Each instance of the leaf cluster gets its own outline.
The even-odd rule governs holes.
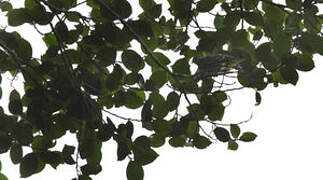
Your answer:
[[[77,165],[78,179],[87,180],[101,171],[102,144],[108,141],[114,141],[117,145],[116,155],[118,160],[130,159],[126,170],[127,180],[141,180],[144,176],[143,166],[153,162],[159,156],[154,149],[163,146],[167,142],[174,147],[192,147],[200,149],[206,148],[216,141],[227,143],[228,150],[237,150],[239,142],[250,142],[256,140],[257,134],[248,131],[241,133],[240,126],[243,122],[227,124],[221,122],[230,98],[228,92],[245,88],[255,89],[255,105],[261,104],[261,91],[271,84],[277,87],[281,84],[297,84],[300,71],[311,71],[314,67],[313,54],[323,54],[323,37],[321,31],[323,17],[318,11],[319,0],[287,0],[281,4],[266,0],[234,0],[229,2],[221,0],[169,0],[164,4],[159,4],[153,0],[138,0],[142,13],[137,17],[132,17],[134,10],[131,0],[88,0],[83,2],[75,0],[25,0],[23,8],[14,8],[9,1],[0,1],[0,10],[6,13],[9,27],[17,27],[31,24],[40,35],[48,50],[39,57],[33,57],[35,49],[22,35],[15,31],[0,30],[0,73],[10,72],[13,76],[22,75],[24,80],[24,92],[11,91],[8,106],[9,114],[0,109],[0,153],[9,152],[12,162],[20,165],[20,177],[28,177],[42,171],[47,164],[56,169],[61,164]],[[75,134],[78,144],[66,144],[62,150],[55,149],[56,141],[65,136],[67,132]],[[114,108],[134,109],[140,113],[140,118],[136,119],[123,114],[111,113]],[[135,121],[151,134],[133,137]],[[208,27],[201,26],[199,20],[200,15],[208,15],[210,20]],[[236,79],[241,88],[225,82],[229,77]],[[176,60],[166,55],[168,50],[182,56]],[[202,121],[212,126],[212,133],[206,133]],[[91,10],[89,14],[76,10],[84,5]],[[190,47],[188,41],[195,38],[198,42],[197,47]],[[166,3],[168,2],[170,17],[163,14]],[[137,41],[142,49],[133,49],[132,41]],[[38,29],[42,26],[49,28],[49,32],[42,32]],[[81,165],[76,157],[83,159],[85,163]],[[180,107],[185,107],[187,111],[179,112]],[[24,153],[26,148],[32,149],[30,153]],[[0,173],[0,179],[7,179],[4,175]]]

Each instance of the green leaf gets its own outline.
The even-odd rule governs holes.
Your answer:
[[[23,110],[22,104],[20,100],[12,100],[14,101],[10,101],[8,107],[8,108],[10,112],[11,113],[15,115],[21,115]]]
[[[151,37],[153,35],[152,28],[149,22],[144,20],[134,20],[136,21],[131,20],[127,22],[130,27],[131,25],[131,28],[135,31],[137,35],[147,37]]]
[[[308,54],[296,54],[296,65],[295,65],[297,70],[304,71],[309,71],[313,69],[315,67],[314,62],[312,58],[312,55]]]
[[[27,10],[23,8],[18,8],[20,9],[13,9],[9,11],[7,17],[8,15],[8,24],[11,26],[19,26],[25,24],[23,23],[27,23],[31,22],[31,18]]]
[[[58,151],[43,151],[45,152],[40,152],[40,155],[41,161],[45,163],[46,164],[48,164],[55,169],[56,169],[58,165],[62,163],[62,153]]]
[[[12,145],[10,151],[10,157],[13,164],[17,164],[21,162],[23,154],[22,146],[19,144],[16,143]]]
[[[1,1],[0,3],[0,7],[1,11],[5,12],[6,11],[10,11],[12,8],[12,6],[10,2],[6,1]]]
[[[17,123],[13,126],[12,131],[12,135],[16,140],[17,138],[18,142],[22,144],[23,145],[28,145],[33,141],[33,137],[32,126],[30,124],[22,123]]]
[[[109,124],[105,124],[101,126],[98,131],[97,136],[99,140],[104,142],[110,140],[110,139],[113,135],[114,134],[114,130],[112,126]]]
[[[12,90],[9,96],[9,101],[18,100],[20,100],[20,95],[18,91],[16,90]]]
[[[172,66],[172,69],[174,73],[183,74],[191,74],[190,67],[190,65],[189,65],[187,60],[185,59],[181,59],[177,60]]]
[[[140,5],[145,11],[151,9],[156,3],[155,4],[154,0],[139,0],[139,3]]]
[[[287,34],[283,33],[279,33],[276,37],[273,42],[273,46],[274,52],[275,53],[280,56],[284,54],[288,54],[290,52],[291,44],[291,39]]]
[[[193,143],[196,148],[200,149],[204,149],[208,147],[212,142],[206,137],[198,135],[193,138]]]
[[[272,55],[272,44],[267,42],[268,43],[264,43],[257,47],[256,51],[255,52],[256,58],[263,64],[265,68],[271,71],[275,70],[279,64],[280,63],[278,59]],[[278,44],[277,47],[278,49]]]
[[[199,129],[198,122],[193,120],[189,121],[188,122],[186,131],[186,135],[189,137],[194,137],[196,133],[197,133]]]
[[[113,0],[113,8],[117,14],[118,14],[123,18],[128,18],[132,13],[132,8],[130,3],[126,0]]]
[[[56,30],[58,40],[63,41],[67,41],[69,37],[69,33],[67,25],[63,22],[59,21],[55,26],[55,32]]]
[[[33,153],[28,153],[28,154],[24,156],[20,164],[20,174],[22,178],[25,178],[30,176],[34,174],[36,171],[38,167],[39,162],[37,154]]]
[[[81,165],[81,170],[83,175],[93,175],[97,174],[102,171],[102,168],[100,164],[87,164],[82,166]]]
[[[128,164],[126,171],[127,176],[127,180],[143,180],[144,174],[144,173],[143,169],[141,165],[134,161],[130,161]]]
[[[262,8],[265,12],[265,19],[267,19],[274,22],[278,24],[281,24],[283,22],[285,15],[284,11],[278,7],[267,3],[262,3]]]
[[[214,105],[213,108],[212,106],[210,110],[212,110],[208,113],[208,117],[213,121],[220,120],[222,120],[222,119],[224,115],[225,107],[221,104],[218,104]]]
[[[153,105],[152,114],[155,117],[159,119],[161,119],[166,116],[169,112],[168,105],[164,98],[160,94],[154,93],[152,93],[150,97]]]
[[[133,148],[134,157],[135,161],[139,163],[141,166],[146,165],[152,163],[158,156],[158,154],[153,150],[149,148],[149,149],[142,148],[140,145],[135,145]]]
[[[172,129],[172,127],[170,123],[171,122],[169,122],[165,120],[160,119],[156,119],[158,120],[153,121],[153,128],[158,135],[163,136],[163,137],[168,136]]]
[[[255,140],[257,136],[255,133],[249,132],[244,132],[240,138],[238,139],[241,141],[246,142],[250,142]]]
[[[130,151],[129,148],[125,142],[121,141],[118,142],[117,153],[117,160],[120,161],[126,158],[129,153],[130,155]]]
[[[169,139],[169,144],[173,147],[184,147],[186,140],[184,137],[180,136],[175,136],[177,137],[171,137],[173,138]]]
[[[302,6],[302,1],[300,0],[286,0],[286,3],[287,7],[292,9],[296,11],[300,10]]]
[[[170,93],[169,93],[167,97],[167,101],[166,99],[169,108],[169,112],[170,111],[176,110],[180,102],[180,96],[174,91]]]
[[[1,173],[0,174],[0,180],[8,180],[7,176]]]
[[[135,52],[136,51],[131,50],[127,50],[122,53],[122,61],[126,68],[132,71],[137,72],[142,69],[144,68],[144,62],[140,55]]]
[[[29,42],[24,39],[20,38],[17,40],[18,46],[17,48],[16,46],[17,55],[25,61],[28,61],[32,56],[32,48]]]
[[[149,17],[154,18],[154,19],[159,17],[161,15],[162,11],[162,4],[157,4],[155,5],[149,9],[147,10],[145,10],[144,14]],[[151,24],[153,29],[154,29],[154,26],[157,31],[157,28],[161,28],[159,26],[155,26],[155,24]],[[155,31],[154,34],[156,35]]]
[[[212,97],[216,103],[220,103],[221,101],[221,103],[226,100],[227,100],[227,96],[225,92],[221,91],[214,91],[216,92],[212,93]]]
[[[261,96],[259,92],[256,92],[255,95],[256,104],[254,105],[258,106],[261,102]]]
[[[262,26],[264,25],[264,21],[262,16],[259,12],[255,11],[253,12],[249,12],[245,13],[245,20],[250,24],[256,26]]]
[[[159,89],[160,88],[168,81],[167,74],[168,73],[164,70],[156,70],[158,71],[154,71],[151,76],[150,78],[155,86],[155,87]]]
[[[151,146],[157,148],[162,146],[163,144],[164,146],[165,140],[166,139],[158,134],[154,134],[149,137],[149,138]]]
[[[284,80],[294,85],[298,82],[299,77],[297,72],[294,68],[289,66],[285,66],[280,69],[280,74]]]
[[[158,59],[160,63],[166,66],[170,63],[170,61],[163,53],[157,52],[155,52],[153,53],[156,58]],[[151,56],[147,56],[145,60],[151,67],[156,68],[160,68],[158,64],[156,64],[154,60],[153,60]]]
[[[237,150],[239,146],[238,143],[237,143],[234,141],[230,140],[228,143],[228,148],[229,150],[233,150],[233,151]]]
[[[217,2],[217,0],[200,0],[199,2],[198,0],[197,6],[197,10],[200,12],[208,12],[212,10],[216,4]]]
[[[138,90],[130,89],[128,91],[124,93],[125,102],[125,106],[128,108],[132,109],[136,109],[142,106],[144,102],[145,98],[144,96],[144,92]]]
[[[10,148],[12,143],[12,139],[8,136],[0,136],[0,153],[4,153],[7,152]]]
[[[222,142],[228,142],[230,139],[230,135],[228,131],[224,128],[220,127],[216,127],[213,131],[217,139]]]
[[[237,138],[240,134],[240,127],[236,124],[230,124],[230,129],[231,135],[235,138]]]
[[[214,19],[213,23],[215,28],[219,29],[223,27],[224,18],[225,17],[217,14],[214,18]]]

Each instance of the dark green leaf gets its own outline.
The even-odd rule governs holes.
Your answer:
[[[230,135],[228,131],[224,128],[220,127],[216,127],[213,132],[214,132],[215,135],[218,140],[224,142],[228,142],[230,139]]]
[[[234,141],[230,140],[228,143],[228,148],[229,150],[233,150],[234,151],[238,149],[239,145]]]
[[[154,0],[139,0],[139,3],[141,7],[145,10],[148,10],[152,8],[156,3],[155,4]]]
[[[183,59],[180,59],[176,61],[175,64],[172,65],[172,69],[174,73],[183,74],[191,74],[190,67],[190,65],[189,65],[187,60]]]
[[[33,153],[28,153],[28,154],[24,156],[20,164],[20,174],[22,178],[25,178],[30,176],[34,174],[36,171],[38,167],[39,162],[37,154]]]
[[[136,51],[131,50],[127,50],[123,52],[122,57],[122,61],[126,68],[132,71],[137,72],[143,68],[144,68],[144,64],[143,60],[140,55],[135,52]]]
[[[167,97],[167,103],[170,111],[176,110],[180,102],[180,97],[177,93],[173,91],[174,92],[169,93]]]
[[[280,74],[284,80],[294,85],[296,85],[296,84],[298,81],[299,76],[298,75],[297,71],[293,68],[289,66],[285,66],[287,67],[282,67],[280,70]]]
[[[23,8],[19,8],[21,9],[13,9],[9,11],[8,16],[8,24],[11,26],[19,26],[25,24],[23,23],[27,23],[31,22],[31,18],[27,10]]]
[[[237,138],[240,134],[240,127],[236,124],[230,124],[230,129],[231,135],[235,138]]]
[[[62,153],[58,151],[43,151],[45,152],[41,152],[40,155],[41,161],[47,164],[48,164],[55,169],[56,169],[58,165],[62,163]]]
[[[6,12],[4,11],[8,11],[12,9],[12,6],[10,2],[6,1],[2,1],[1,3],[0,1],[0,7],[1,11]]]
[[[97,174],[102,171],[102,166],[101,168],[100,164],[87,164],[83,166],[81,166],[81,170],[83,175],[93,175]]]
[[[163,54],[159,52],[155,52],[153,53],[156,58],[157,58],[160,63],[166,66],[167,65],[170,63],[170,60]],[[159,66],[152,58],[151,56],[147,56],[146,58],[146,62],[151,66],[155,68],[158,68]]]
[[[196,133],[198,133],[199,128],[198,123],[197,121],[191,120],[192,121],[188,121],[187,126],[186,133],[188,137],[194,137]]]
[[[245,13],[245,18],[248,23],[255,26],[263,26],[264,22],[262,15],[259,12],[255,11],[253,12],[249,12]]]
[[[130,155],[130,151],[126,143],[121,141],[119,143],[118,141],[117,153],[117,157],[118,161],[120,161],[126,158],[129,153]]]
[[[222,28],[223,27],[224,17],[225,16],[217,15],[214,17],[214,21],[213,24],[214,22],[214,27],[218,29]]]
[[[255,140],[257,136],[257,135],[251,132],[244,132],[239,139],[241,141],[246,142],[250,142]]]
[[[157,148],[162,146],[163,144],[164,146],[165,140],[166,139],[158,134],[154,134],[149,137],[151,146]]]
[[[309,71],[313,69],[315,67],[314,62],[312,59],[312,56],[308,54],[296,54],[296,69],[302,71]]]
[[[12,90],[10,94],[9,99],[11,101],[16,100],[20,100],[20,95],[18,91],[16,90]]]
[[[291,39],[287,34],[283,33],[279,33],[275,39],[274,40],[273,46],[274,52],[275,53],[280,56],[284,54],[288,54],[290,52],[291,44]]]
[[[133,89],[129,89],[128,91],[124,93],[125,102],[125,106],[128,108],[132,109],[136,109],[142,106],[144,102],[145,98],[144,93],[141,91]]]
[[[298,10],[300,10],[302,6],[302,1],[300,0],[286,0],[287,7],[297,11]]]
[[[17,164],[20,163],[21,159],[22,160],[23,153],[22,146],[19,144],[16,143],[12,145],[10,151],[10,157],[13,164]]]
[[[112,126],[109,124],[105,124],[101,126],[98,131],[97,136],[99,140],[105,142],[103,141],[108,141],[113,135],[114,134],[114,130]]]
[[[153,105],[152,114],[155,117],[159,119],[161,119],[166,116],[169,112],[168,105],[164,98],[160,94],[154,93],[152,93],[150,97]]]
[[[10,148],[12,143],[12,139],[8,136],[0,136],[0,153],[4,153],[7,152]]]
[[[18,140],[18,142],[22,144],[23,145],[29,145],[33,140],[32,126],[29,124],[21,123],[17,123],[13,126],[12,130],[12,134],[14,138]]]
[[[261,96],[259,92],[256,92],[255,96],[256,104],[254,105],[258,106],[261,102]]]
[[[172,127],[170,123],[171,122],[165,121],[167,120],[158,119],[154,121],[153,122],[153,129],[155,130],[156,134],[160,135],[161,136],[168,136],[172,129]]]
[[[200,0],[199,2],[198,0],[197,6],[197,10],[201,12],[207,12],[212,10],[217,2],[217,0]]]
[[[214,121],[217,120],[222,120],[224,114],[225,108],[222,104],[216,104],[218,105],[213,105],[215,106],[211,107],[211,111],[208,113],[208,117],[212,120]]]
[[[170,139],[169,140],[169,144],[173,147],[184,147],[186,140],[185,138],[181,136],[176,136],[178,137],[174,137]]]
[[[9,102],[8,108],[10,112],[11,113],[17,115],[23,114],[22,113],[23,109],[22,104],[20,100],[14,100]]]
[[[55,32],[56,30],[58,40],[64,42],[68,40],[69,38],[69,33],[67,25],[64,22],[60,21],[55,25]]]
[[[204,149],[208,147],[212,142],[206,137],[198,135],[193,138],[193,143],[196,148],[200,149]]]
[[[155,86],[155,87],[159,89],[160,88],[168,81],[167,76],[167,72],[163,70],[158,70],[153,72],[151,77],[150,78]]]
[[[128,164],[126,171],[127,177],[128,180],[143,180],[144,174],[144,173],[143,169],[141,165],[134,161],[130,161]]]

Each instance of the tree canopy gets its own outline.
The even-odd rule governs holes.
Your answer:
[[[54,168],[63,164],[76,166],[77,179],[86,180],[101,172],[102,144],[107,141],[117,142],[116,157],[118,161],[129,159],[126,173],[128,180],[142,180],[144,176],[143,166],[153,162],[159,156],[154,149],[163,146],[166,142],[175,148],[182,147],[206,148],[216,141],[226,143],[229,150],[237,150],[240,143],[254,141],[258,135],[249,131],[241,132],[239,125],[249,120],[232,123],[221,122],[226,108],[230,103],[229,91],[238,91],[245,88],[253,89],[255,93],[255,106],[261,103],[261,92],[272,84],[275,88],[282,84],[297,84],[299,71],[311,71],[314,67],[313,54],[323,54],[323,38],[321,30],[323,18],[317,9],[323,0],[289,0],[279,3],[268,0],[172,0],[158,2],[153,0],[138,0],[141,9],[133,9],[133,0],[24,0],[24,7],[17,8],[11,5],[10,1],[0,1],[0,10],[6,13],[9,27],[13,28],[28,24],[38,32],[46,46],[46,52],[39,57],[34,56],[33,42],[28,42],[23,34],[0,27],[0,73],[10,72],[13,77],[20,75],[24,78],[24,92],[13,89],[9,97],[8,105],[0,109],[0,153],[9,153],[12,163],[19,164],[21,177],[27,177],[40,172],[48,165]],[[57,140],[65,136],[67,132],[75,134],[78,144],[65,144],[63,149],[55,149]],[[111,110],[124,108],[138,111],[140,115],[137,119]],[[135,122],[150,133],[133,138]],[[188,42],[193,39],[198,41],[195,47]],[[80,7],[87,7],[90,12],[83,12]],[[211,133],[205,130],[205,126],[213,128]],[[134,42],[140,43],[139,48],[134,48]],[[168,55],[170,53],[177,54],[176,58]],[[0,174],[0,179],[6,179],[4,174]],[[209,22],[202,22],[207,15]]]

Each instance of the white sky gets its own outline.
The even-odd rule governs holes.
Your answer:
[[[146,180],[185,179],[189,180],[198,179],[222,179],[231,180],[242,179],[255,180],[290,179],[297,180],[310,179],[314,180],[323,179],[323,156],[322,129],[323,123],[321,102],[323,98],[323,66],[322,57],[316,55],[315,60],[316,68],[310,72],[299,73],[300,78],[296,87],[290,85],[280,86],[276,88],[270,86],[261,92],[263,100],[261,106],[253,108],[254,98],[248,91],[241,91],[236,94],[232,95],[233,103],[223,119],[240,121],[248,118],[253,111],[253,120],[241,126],[242,131],[252,131],[257,133],[258,137],[254,143],[240,143],[238,151],[229,151],[223,143],[214,144],[205,150],[200,150],[189,148],[173,148],[166,144],[162,148],[156,149],[160,156],[151,164],[144,166]],[[116,162],[116,144],[111,141],[104,144],[102,165],[104,170],[98,175],[93,177],[94,180],[112,179],[117,180],[126,180],[126,173],[127,159],[121,162]],[[25,180],[43,180],[70,179],[75,177],[75,167],[61,165],[55,170],[48,166],[39,174],[32,176]],[[19,165],[13,166],[9,158],[9,154],[1,154],[0,158],[2,165],[2,171],[11,180],[19,179]],[[2,99],[3,104],[9,89],[9,84],[2,84],[4,95]],[[36,38],[29,35],[28,39],[38,42]],[[136,135],[140,131],[137,126]]]

